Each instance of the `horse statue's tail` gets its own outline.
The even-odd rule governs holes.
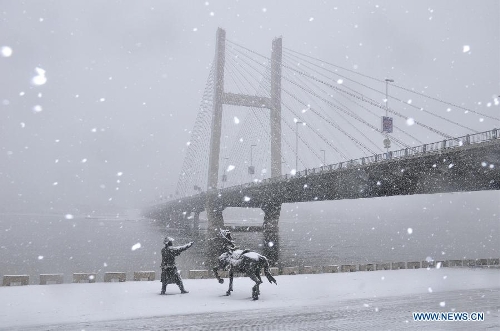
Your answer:
[[[277,282],[276,280],[273,276],[270,271],[269,264],[267,260],[267,258],[265,258],[264,269],[264,273],[267,278],[271,284],[272,283],[274,282],[277,286]]]

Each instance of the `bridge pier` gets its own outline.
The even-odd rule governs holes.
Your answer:
[[[177,227],[182,230],[186,232],[189,232],[191,229],[189,219],[190,214],[191,216],[191,212],[190,212],[185,211],[180,214],[180,222],[178,222]]]
[[[195,232],[199,231],[200,221],[199,222],[200,211],[197,211],[193,212],[193,231]]]
[[[178,228],[180,227],[183,221],[183,216],[182,212],[174,211],[168,215],[167,226],[167,227],[171,227]]]
[[[281,203],[270,203],[261,207],[261,208],[264,212],[265,213],[264,218],[263,228],[264,232],[278,232],[279,229],[278,224],[280,215],[281,207]]]
[[[263,231],[263,255],[266,256],[269,261],[270,267],[277,267],[281,269],[281,265],[279,256],[280,248],[280,239],[278,231],[274,232],[269,232]]]
[[[264,254],[269,260],[271,266],[276,266],[279,261],[279,226],[278,226],[281,209],[281,203],[270,203],[260,207],[264,211],[263,236],[264,241],[263,245],[264,249]]]
[[[225,208],[218,200],[218,195],[216,191],[211,194],[207,196],[206,205],[206,211],[208,224],[207,225],[207,259],[208,265],[211,269],[218,265],[218,256],[224,252],[224,246],[221,242],[218,233],[224,226],[223,211]]]
[[[224,225],[223,212],[224,208],[220,206],[215,206],[213,205],[209,202],[207,202],[207,210],[206,208],[207,218],[208,224],[207,229],[209,233],[215,231],[219,231],[217,230],[224,227]]]

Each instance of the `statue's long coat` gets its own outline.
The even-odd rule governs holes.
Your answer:
[[[192,246],[190,243],[185,245],[176,247],[169,246],[165,246],[161,251],[162,255],[162,261],[161,265],[162,271],[161,278],[161,282],[169,284],[175,284],[174,283],[178,285],[181,281],[181,279],[175,264],[175,257],[185,250]]]

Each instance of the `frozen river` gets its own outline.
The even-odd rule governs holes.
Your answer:
[[[498,192],[477,192],[470,193],[339,201],[289,205],[283,207],[280,221],[279,250],[280,263],[284,266],[307,265],[316,266],[345,263],[419,261],[431,258],[438,260],[451,259],[500,257]],[[0,214],[0,275],[11,274],[29,274],[32,283],[38,283],[38,275],[42,273],[65,273],[65,282],[70,282],[72,272],[97,272],[100,281],[105,271],[126,271],[130,275],[137,270],[159,270],[160,256],[163,238],[167,234],[175,238],[178,245],[194,239],[195,245],[178,258],[179,270],[204,269],[205,251],[204,231],[197,237],[182,233],[175,229],[166,229],[158,222],[143,219],[122,217],[93,218],[77,217],[68,220],[63,215],[40,215]],[[226,225],[260,225],[262,217],[259,211],[247,212],[229,210],[225,213]],[[263,235],[259,233],[235,233],[234,237],[241,247],[263,252]]]

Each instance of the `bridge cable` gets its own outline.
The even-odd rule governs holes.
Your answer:
[[[380,147],[373,142],[373,139],[368,138],[363,132],[355,126],[346,118],[340,113],[342,112],[353,118],[357,121],[363,123],[361,124],[368,124],[362,120],[359,120],[359,117],[356,115],[348,108],[337,100],[334,100],[341,106],[333,105],[330,101],[323,98],[318,95],[313,95],[317,98],[313,98],[313,100],[318,99],[322,101],[327,104],[330,108],[332,110],[352,127],[356,132],[363,137],[369,142],[374,145],[376,149],[382,151]],[[309,94],[310,94],[311,89],[309,86],[309,84],[297,76],[299,83],[299,88]],[[329,112],[323,110],[323,108],[315,101],[318,106],[318,108],[326,114]],[[376,131],[376,132],[380,132],[377,130],[375,130],[373,126],[367,125]],[[320,91],[325,92],[325,91],[316,86]],[[303,86],[308,86],[308,88],[303,88]],[[331,117],[329,118],[334,121]],[[342,110],[340,112],[337,110]]]
[[[416,94],[420,96],[428,98],[438,102],[452,106],[473,113],[499,121],[500,119],[496,117],[492,116],[460,106],[444,100],[434,97],[403,87],[396,84],[391,84],[391,86]],[[342,67],[326,61],[315,58],[306,54],[301,53],[286,47],[283,47],[283,49],[320,62],[325,63],[330,65],[366,78],[374,80],[381,83],[384,83],[384,81],[358,72],[353,70]],[[243,46],[234,43],[241,47]]]
[[[387,111],[393,114],[406,120],[409,118],[394,110],[379,103],[374,100],[363,95],[357,95],[332,85],[319,79],[314,76],[287,66],[289,70],[290,69],[300,74],[315,80],[336,90],[347,94],[352,96],[362,101],[372,104],[372,105]],[[418,121],[414,120],[414,123],[423,127],[445,138],[452,139],[453,137],[445,133],[424,124]],[[236,43],[229,42],[237,46],[247,50],[252,53],[262,57],[268,59],[268,58],[258,53]],[[286,66],[282,64],[282,66]]]
[[[243,61],[250,67],[255,71],[260,72],[252,66],[247,63],[244,59],[240,59]],[[248,71],[244,66],[241,66],[242,69],[249,75],[254,75]],[[291,147],[286,138],[284,137],[282,137],[287,146]],[[267,82],[270,82],[270,77],[265,77]],[[304,165],[304,163],[299,157],[299,161]],[[282,153],[281,157],[283,163],[284,158]],[[232,51],[234,55],[234,52],[236,52],[230,49],[228,50]],[[287,163],[285,159],[285,162],[288,166],[288,161]],[[266,67],[265,66],[266,70],[270,68]],[[235,53],[238,54],[240,54],[240,52]],[[268,133],[271,138],[272,139],[273,139],[270,135],[269,133]],[[243,77],[246,75],[242,75]],[[287,123],[286,123],[287,125],[289,124]],[[283,119],[282,121],[284,122]],[[266,132],[267,134],[267,131]]]
[[[254,118],[258,121],[260,126],[263,130],[266,135],[272,140],[272,138],[266,127],[265,127],[257,113],[262,114],[267,118],[270,118],[270,113],[264,112],[260,109],[256,109],[255,107],[250,107],[252,113]],[[266,79],[265,74],[258,73],[262,77],[259,83],[259,87],[256,91],[256,95],[259,95],[259,91],[265,91],[266,94],[269,95],[270,87]],[[249,74],[245,75],[239,70],[238,66],[239,66],[246,71],[246,68],[242,66],[238,61],[237,63],[233,64],[235,68],[234,68],[240,75],[244,79],[248,81],[248,78]],[[264,157],[265,153],[260,153],[260,164],[266,164],[269,160]],[[267,140],[263,140],[263,144],[268,145]],[[256,80],[259,79],[252,75],[249,75]],[[246,93],[249,93],[249,90],[247,89]],[[249,125],[246,127],[250,127]],[[257,140],[261,141],[260,139]]]
[[[427,110],[425,108],[416,106],[416,105],[406,102],[394,96],[388,96],[388,97],[406,105],[424,112],[430,115],[441,119],[445,121],[466,129],[476,133],[480,132],[476,130],[451,120]],[[311,64],[315,66],[325,70],[338,76],[362,86],[377,93],[384,95],[384,92],[378,90],[369,86],[348,78],[325,68],[306,60],[304,60],[292,54],[288,54],[298,59]],[[301,67],[307,68],[328,79],[332,79],[331,78],[311,68],[306,65],[301,65]],[[359,93],[355,90],[349,87],[344,85],[346,89],[348,89],[354,92]],[[395,86],[393,83],[391,86]]]
[[[339,109],[350,116],[373,129],[375,131],[383,134],[383,132],[367,122],[362,119],[347,107],[339,101],[334,99],[338,104],[339,102],[340,107],[333,104],[328,100],[318,95],[314,95],[324,102],[330,105],[335,108]],[[410,148],[410,146],[401,141],[395,137],[391,136],[392,139],[402,147]],[[379,149],[378,145],[375,145],[372,140],[370,139],[351,124],[361,135],[371,142]],[[325,94],[331,95],[321,88],[315,83],[313,82],[314,86]],[[302,85],[308,85],[302,79],[298,79],[304,84]],[[314,93],[309,87],[308,93]],[[342,93],[341,95],[345,97]],[[303,87],[298,86],[301,88]]]
[[[408,117],[398,112],[391,108],[384,106],[372,99],[363,95],[358,95],[354,93],[347,91],[315,77],[307,73],[297,70],[286,65],[282,65],[285,67],[299,74],[312,79],[331,88],[335,90],[346,94],[377,107],[381,109],[386,110],[391,113],[406,120],[408,119]],[[422,123],[418,121],[414,120],[415,124],[422,126],[440,135],[449,139],[452,139],[453,137],[443,132]]]
[[[264,132],[267,134],[267,132],[264,127],[264,126],[258,117],[253,107],[250,107],[251,113],[246,115],[244,122],[246,124],[249,117],[251,122],[253,118],[255,118]],[[248,91],[248,88],[243,89],[240,85],[244,86],[239,76],[235,74],[230,76],[230,78],[234,83],[237,87],[240,92]],[[237,156],[236,160],[239,162],[244,160],[244,157],[239,157],[238,155],[244,154],[244,144],[237,144],[235,155]],[[248,133],[253,127],[249,125],[244,125],[244,126],[240,127],[241,136],[247,138],[247,136],[250,136]],[[240,76],[247,80],[247,78],[239,73],[235,67],[235,63],[230,63],[231,69],[228,71],[232,72],[238,72]],[[254,136],[256,132],[252,131],[252,136]],[[244,171],[239,175],[244,176]],[[242,165],[241,169],[246,169]],[[235,148],[233,143],[233,145],[233,151]],[[254,140],[250,137],[249,140]]]
[[[349,92],[339,88],[319,79],[314,76],[309,74],[292,68],[288,66],[282,64],[282,66],[287,68],[304,76],[315,80],[331,88],[351,96],[381,109],[386,110],[391,113],[406,120],[409,118],[391,108],[382,105],[374,100],[363,95],[358,95],[354,93]],[[418,121],[414,120],[414,123],[423,127],[439,135],[448,139],[452,139],[453,137],[445,133],[433,128],[426,125]],[[255,52],[245,47],[238,45],[239,46],[250,51],[251,52],[267,59],[266,57]],[[253,61],[254,61],[260,65],[262,64],[249,57]],[[240,53],[242,54],[248,57],[245,53]]]
[[[363,148],[367,149],[371,154],[376,154],[375,152],[365,146],[355,138],[348,133],[344,130],[340,128],[337,124],[332,123],[330,120],[323,117],[318,113],[317,115],[330,124],[336,128],[353,141]],[[331,145],[331,143],[325,138],[316,131],[313,130],[313,132],[321,137],[326,143],[340,154],[346,159],[348,158],[344,154],[337,150],[335,146]],[[288,94],[293,98],[300,104],[304,106],[308,105],[296,98],[294,94],[288,91],[282,87],[282,91],[286,92]],[[241,54],[260,65],[262,64],[242,52]],[[286,103],[285,104],[282,99],[282,104],[288,109],[296,116],[300,118],[297,114],[288,107]],[[311,148],[310,149],[321,161],[321,157]],[[247,63],[248,66],[253,67]],[[302,139],[301,140],[305,143]]]
[[[332,145],[330,141],[318,132],[313,130],[313,132],[317,135],[333,149],[338,153],[345,159],[349,159],[346,155],[339,150],[333,145]],[[291,112],[297,117],[299,118],[302,116],[296,115],[298,114],[293,111],[292,112],[292,107],[289,107],[282,99],[282,103],[285,108],[286,108]],[[356,141],[357,140],[350,136],[343,130],[337,125],[333,126],[338,129],[340,131],[345,135],[349,137],[352,141]],[[321,160],[321,156],[315,152],[316,151],[309,146],[309,148],[315,155],[319,160]],[[262,66],[264,65],[260,63],[254,59],[243,53],[240,53],[243,55],[253,61],[258,63],[258,64]],[[257,71],[254,67],[247,62],[245,61],[247,65]],[[363,143],[359,143],[360,146],[363,146]],[[303,102],[299,102],[299,104],[303,105]],[[301,136],[301,141],[305,142]],[[292,131],[294,130],[290,127]],[[233,50],[235,51],[234,47]],[[283,91],[283,86],[282,89]]]
[[[270,139],[271,140],[272,138],[270,134],[267,129],[265,129],[264,125],[260,119],[259,116],[257,116],[255,107],[250,107],[255,119],[257,120],[265,133]],[[243,79],[247,80],[246,75],[243,75],[236,66],[237,65],[232,63],[232,64],[238,72],[243,78]],[[260,89],[264,88],[263,83],[268,83],[268,80],[264,80],[266,81],[261,81],[260,88]],[[262,156],[268,154],[262,153],[261,154],[261,161],[263,161]],[[285,138],[284,141],[287,145],[289,145],[287,140]],[[270,90],[270,86],[266,89],[265,88],[266,92]],[[267,157],[265,163],[267,164],[268,160]],[[241,66],[245,71],[246,71],[245,67]],[[259,113],[262,113],[260,109],[259,108]],[[283,155],[281,155],[282,161],[283,159]],[[263,78],[265,78],[265,75],[263,75]],[[264,162],[261,162],[261,164],[264,164]],[[267,141],[264,140],[266,143],[267,145]],[[259,94],[258,92],[257,90],[257,94]],[[239,63],[236,64],[240,65]],[[246,126],[249,127],[251,126]]]
[[[342,132],[347,136],[354,142],[356,143],[363,148],[367,150],[372,154],[377,154],[372,150],[368,148],[358,140],[344,130],[340,128],[337,124],[333,124],[332,121],[326,118],[320,114],[314,109],[310,108],[314,112],[324,120]],[[282,91],[286,92],[288,94],[294,99],[302,105],[307,107],[307,103],[305,103],[297,98],[294,94],[289,92],[285,89],[282,86]],[[284,76],[281,77],[293,84],[301,88],[298,84]],[[249,57],[245,54],[241,53],[242,54],[250,59],[250,60],[255,61],[253,58]],[[287,66],[282,64],[283,67],[289,67]],[[256,63],[261,64],[259,65],[263,65],[258,62],[257,60]],[[314,96],[318,97],[317,95]]]
[[[291,146],[287,139],[284,137],[282,137],[282,139],[288,147],[292,150]],[[281,156],[282,162],[284,161],[286,165],[290,165],[286,161],[283,156],[283,153],[281,153]],[[242,68],[247,74],[252,75],[246,68],[242,66]],[[266,133],[272,140],[273,138],[267,130],[265,130]],[[267,82],[270,82],[270,77],[268,76],[266,77],[265,77]],[[299,161],[304,165],[303,161],[299,158]],[[254,67],[250,66],[250,67],[258,72]],[[282,120],[286,124],[290,127],[286,121]],[[255,108],[252,107],[253,110],[255,115]],[[260,123],[262,127],[264,126],[262,125],[264,124]],[[244,77],[245,77],[245,75],[241,75]],[[241,60],[245,62],[247,61]]]
[[[326,138],[318,132],[314,130],[312,131],[317,135],[324,141],[333,149],[338,153],[345,159],[349,159],[333,145],[329,142],[327,138]],[[300,137],[301,141],[309,147],[310,151],[314,153],[316,157],[320,160],[322,160],[321,156],[320,155],[316,153],[315,149],[312,149],[309,144]],[[289,107],[282,99],[282,105],[287,109],[294,115],[299,118],[301,117],[291,109],[293,107]],[[242,61],[246,63],[247,66],[257,71],[254,67],[243,59],[241,59]],[[293,132],[293,128],[287,124]],[[246,54],[240,53],[244,55],[248,57]],[[241,67],[246,71],[245,67]],[[255,59],[249,58],[253,61]],[[250,73],[246,72],[249,74],[252,74]],[[283,86],[282,89],[283,91]]]
[[[200,158],[193,157],[193,153],[198,155],[198,146],[197,142],[201,136],[197,131],[203,130],[202,128],[206,122],[204,118],[206,114],[211,115],[205,108],[206,102],[205,102],[213,86],[213,82],[214,66],[212,62],[211,70],[209,74],[203,95],[201,103],[200,110],[197,116],[195,123],[195,128],[192,132],[193,142],[194,143],[189,145],[183,164],[179,178],[176,192],[180,195],[182,193],[186,194],[186,188],[187,182],[184,174],[192,168],[192,159],[199,160]]]

